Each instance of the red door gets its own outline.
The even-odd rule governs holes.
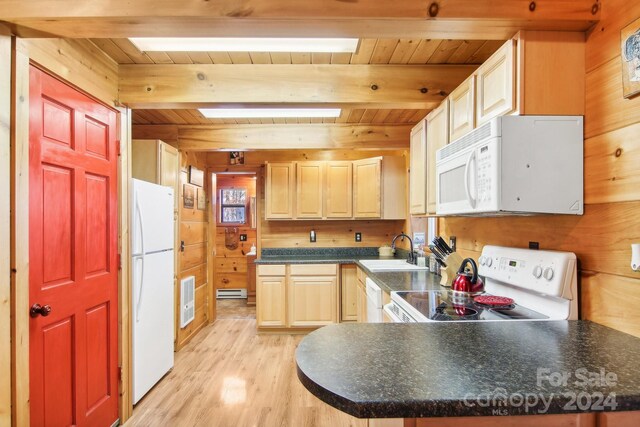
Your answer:
[[[32,66],[30,72],[30,311],[30,388],[31,422],[32,426],[110,426],[117,418],[118,389],[117,370],[118,357],[117,302],[117,191],[116,113],[65,84]]]

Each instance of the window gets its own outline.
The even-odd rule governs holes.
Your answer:
[[[221,193],[220,197],[221,203],[221,223],[227,223],[242,224],[246,223],[246,189],[221,189]]]

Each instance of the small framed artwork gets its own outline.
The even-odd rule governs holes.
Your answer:
[[[189,183],[200,187],[203,187],[204,179],[204,171],[200,170],[193,166],[189,166]]]
[[[623,97],[629,98],[640,93],[640,18],[621,30],[621,49],[622,67]]]
[[[188,184],[184,184],[183,187],[183,206],[184,208],[193,209],[194,207],[195,195],[195,190],[196,188],[192,185]]]
[[[205,210],[206,208],[206,199],[205,192],[204,188],[197,188],[197,209],[200,210]]]
[[[231,165],[243,165],[245,162],[244,156],[244,152],[237,151],[234,151],[230,152],[230,157],[229,161]]]

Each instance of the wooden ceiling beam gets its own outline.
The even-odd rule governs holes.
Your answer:
[[[161,139],[168,142],[177,142],[179,148],[183,150],[205,151],[228,150],[327,149],[406,149],[409,145],[409,137],[412,125],[361,125],[339,124],[276,124],[270,125],[261,124],[257,125],[133,125],[132,129],[133,139]]]
[[[185,0],[180,1],[168,0],[91,0],[0,0],[0,20],[11,22],[19,35],[41,37],[46,35],[73,38],[102,38],[142,36],[304,36],[425,38],[506,39],[520,29],[583,31],[599,20],[601,3],[597,0],[461,0],[370,0],[325,2],[292,0],[221,0],[217,1]]]
[[[396,108],[433,108],[434,103],[438,103],[475,70],[477,66],[459,65],[352,65],[317,64],[282,65],[278,64],[178,64],[165,65],[156,64],[152,65],[120,65],[119,96],[120,102],[133,108],[179,108],[175,105],[187,106],[225,103],[310,104],[376,103],[380,105],[392,105]]]

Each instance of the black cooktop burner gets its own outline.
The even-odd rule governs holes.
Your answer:
[[[472,298],[453,298],[450,292],[444,290],[434,291],[403,291],[395,292],[401,299],[424,317],[424,321],[428,320],[441,321],[457,321],[504,320],[526,320],[547,319],[547,316],[521,306],[516,303],[508,306],[501,306],[493,307],[475,303]]]

